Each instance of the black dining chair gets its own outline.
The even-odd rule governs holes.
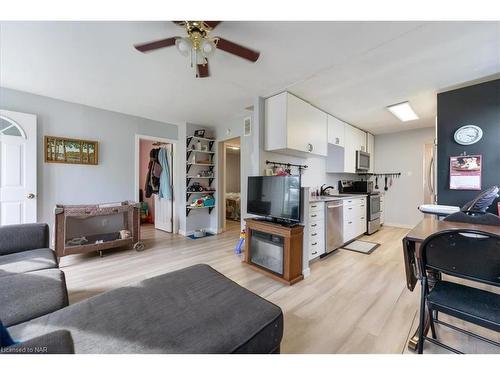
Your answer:
[[[500,294],[441,279],[436,280],[434,286],[430,290],[427,271],[432,271],[462,279],[470,280],[483,284],[500,287],[500,236],[494,234],[476,230],[458,229],[452,229],[436,233],[426,238],[422,244],[420,262],[422,272],[421,287],[420,319],[418,353],[422,353],[425,340],[433,343],[455,353],[461,354],[461,352],[439,341],[436,334],[435,324],[439,324],[500,347],[500,343],[452,325],[437,318],[439,312],[495,331],[500,333]],[[428,316],[431,330],[431,337],[424,336],[426,305],[429,312]]]

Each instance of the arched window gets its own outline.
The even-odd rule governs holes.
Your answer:
[[[26,139],[26,135],[24,131],[21,127],[21,126],[11,119],[5,116],[1,115],[0,116],[0,135],[17,136],[21,137]]]

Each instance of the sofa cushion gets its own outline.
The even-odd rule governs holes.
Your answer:
[[[0,278],[0,318],[7,327],[33,319],[60,309],[68,305],[68,300],[65,282],[64,273],[58,269],[48,269],[31,272],[11,275]]]
[[[34,224],[24,224],[0,226],[0,255],[2,255],[40,248],[45,248],[49,247],[49,228],[47,224],[32,223]]]
[[[11,337],[9,333],[1,320],[0,321],[0,348],[10,346],[16,344],[16,343]]]
[[[53,268],[57,268],[57,260],[54,252],[50,249],[46,248],[31,250],[0,256],[0,277],[17,273],[23,273],[45,269]]]
[[[145,280],[133,285],[113,290],[85,300],[53,313],[9,329],[14,339],[23,340],[60,329],[70,330],[74,342],[76,353],[271,353],[279,347],[283,332],[283,316],[280,308],[235,283],[207,265],[197,265]]]

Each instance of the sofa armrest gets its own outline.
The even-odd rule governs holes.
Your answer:
[[[49,248],[49,228],[47,224],[22,224],[20,225],[14,225],[0,226],[0,255],[4,255],[14,253],[41,248]]]
[[[24,342],[6,347],[0,348],[0,354],[75,354],[73,339],[69,331],[63,330],[58,330],[28,340]]]

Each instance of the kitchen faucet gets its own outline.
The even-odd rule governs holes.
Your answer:
[[[323,187],[327,184],[323,184],[320,189],[320,196],[326,195],[325,194],[328,189],[334,189],[334,187],[333,186],[329,186]]]

